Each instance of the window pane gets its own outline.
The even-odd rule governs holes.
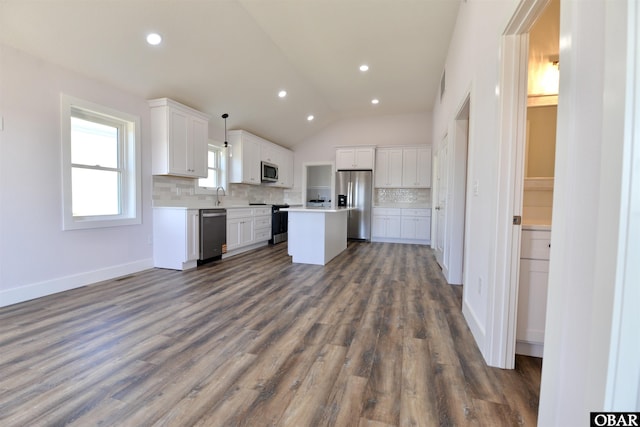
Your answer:
[[[216,174],[214,170],[210,169],[208,169],[208,174],[207,178],[200,178],[199,181],[198,185],[201,187],[213,188],[216,187]]]
[[[217,155],[217,152],[215,151],[210,150],[209,152],[208,150],[208,167],[211,168],[215,168],[217,167],[217,163],[216,159]]]
[[[72,208],[73,216],[117,215],[120,214],[119,198],[119,172],[77,168],[72,168]]]
[[[80,164],[94,166],[98,165],[103,167],[118,168],[118,128],[73,117],[71,119],[71,162],[75,164]]]

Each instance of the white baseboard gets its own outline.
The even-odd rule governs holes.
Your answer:
[[[268,241],[264,241],[252,244],[231,250],[224,254],[222,254],[221,258],[224,259],[252,250],[262,247],[266,246],[268,245]]]
[[[516,341],[516,354],[524,355],[529,356],[541,358],[543,357],[544,344],[536,343],[532,343],[524,341]]]
[[[129,263],[112,266],[97,270],[75,274],[58,278],[0,291],[0,307],[7,306],[53,294],[84,286],[102,281],[116,278],[148,269],[153,268],[153,259],[149,258]]]
[[[429,246],[431,244],[431,240],[413,239],[388,238],[382,237],[372,237],[370,242],[390,243],[413,244],[421,245],[425,245]]]
[[[486,333],[485,329],[479,321],[475,313],[463,298],[462,308],[462,312],[468,326],[471,331],[474,338],[486,362],[488,363],[488,357],[485,343],[486,339]]]

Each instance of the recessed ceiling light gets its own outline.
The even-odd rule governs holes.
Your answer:
[[[359,67],[360,71],[365,72],[369,70],[369,66],[365,64],[364,64]]]
[[[312,115],[308,115],[307,118],[308,121],[312,121],[314,120],[314,116]]]
[[[379,104],[379,100],[376,98],[375,98],[371,100],[371,103],[375,105]]]
[[[162,37],[157,33],[151,33],[147,35],[146,39],[148,44],[153,45],[157,45],[161,43],[162,41]]]
[[[280,90],[282,91],[279,91],[278,95],[281,99],[282,98],[286,97],[287,93],[285,90]]]

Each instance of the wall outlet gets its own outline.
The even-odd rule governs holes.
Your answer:
[[[475,179],[473,183],[473,194],[474,196],[478,196],[479,194],[479,180]]]
[[[153,243],[153,237],[152,235],[148,235],[147,243],[150,245],[154,244]]]
[[[478,284],[477,291],[478,289],[478,294],[482,294],[482,286],[483,286],[482,282],[482,278],[479,277],[478,280]]]

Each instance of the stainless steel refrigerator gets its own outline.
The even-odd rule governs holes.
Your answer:
[[[369,241],[371,237],[372,207],[373,187],[373,180],[372,171],[338,171],[336,174],[336,200],[338,206],[347,206],[356,208],[348,212],[348,226],[347,239],[365,240]]]

